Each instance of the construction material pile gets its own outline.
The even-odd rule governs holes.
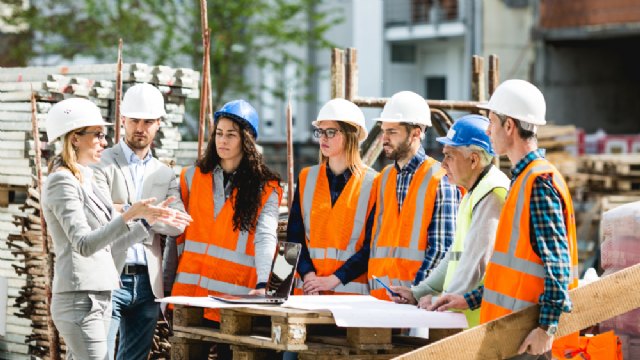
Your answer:
[[[50,321],[47,311],[47,287],[51,279],[47,272],[54,258],[51,247],[47,250],[40,232],[40,221],[39,186],[34,179],[35,169],[31,95],[35,94],[35,111],[39,124],[39,138],[42,142],[42,169],[45,176],[47,159],[59,150],[59,142],[53,145],[47,143],[44,121],[47,112],[54,103],[70,97],[84,97],[94,102],[101,109],[103,117],[110,122],[115,122],[115,94],[116,64],[55,67],[0,68],[0,201],[0,225],[0,276],[8,278],[9,290],[6,334],[0,341],[0,358],[15,359],[49,358],[50,346],[60,346],[59,351],[65,349],[48,326]],[[169,164],[174,164],[181,137],[177,126],[184,122],[186,98],[198,98],[199,73],[189,69],[176,69],[166,66],[151,66],[144,64],[123,64],[123,91],[138,82],[148,82],[157,86],[165,96],[166,115],[155,140],[153,150],[156,157]],[[109,145],[113,144],[113,138],[109,138]]]
[[[603,276],[609,275],[626,268],[640,263],[640,201],[620,206],[603,214],[602,225],[601,266],[605,270]],[[640,359],[640,308],[605,321],[600,324],[600,331],[614,330],[623,343],[624,359]],[[630,289],[630,291],[637,291],[637,289]]]

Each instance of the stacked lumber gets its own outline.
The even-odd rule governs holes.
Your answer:
[[[604,271],[604,277],[640,263],[640,201],[628,204],[623,205],[604,213],[602,220],[602,239],[601,252],[602,260],[601,264]],[[623,344],[624,359],[640,359],[640,309],[636,309],[600,323],[601,331],[613,330],[620,337]]]
[[[577,163],[578,171],[573,176],[576,186],[576,196],[574,196],[574,203],[579,199],[582,211],[577,210],[578,232],[579,238],[591,240],[587,254],[591,254],[599,247],[601,238],[599,229],[601,217],[604,212],[625,204],[640,200],[640,154],[590,154],[580,156]]]
[[[52,345],[58,353],[62,349],[48,311],[50,286],[52,277],[52,270],[54,254],[50,248],[50,238],[46,245],[43,238],[40,211],[40,193],[36,185],[28,187],[27,198],[21,208],[23,212],[13,215],[15,224],[20,228],[8,234],[6,242],[16,259],[22,259],[20,263],[11,265],[17,274],[26,276],[26,281],[20,290],[14,305],[18,317],[25,319],[32,329],[24,343],[28,346],[30,355],[39,358],[47,359]]]
[[[591,191],[595,192],[623,194],[640,194],[640,154],[599,154],[597,155],[584,155],[579,158],[579,172]]]
[[[5,359],[26,360],[30,359],[27,338],[31,333],[31,325],[29,321],[20,317],[20,310],[17,304],[17,300],[20,296],[20,292],[27,281],[27,275],[22,272],[16,272],[15,266],[22,266],[25,260],[23,255],[14,255],[15,249],[10,246],[6,241],[0,241],[0,276],[6,280],[8,284],[6,316],[6,324],[0,329],[3,335],[0,344],[0,358]],[[9,234],[19,232],[20,228],[14,222],[13,215],[28,215],[16,204],[11,204],[5,207],[0,207],[0,238],[6,239]]]

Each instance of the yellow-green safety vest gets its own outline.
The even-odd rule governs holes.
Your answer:
[[[449,251],[450,252],[448,265],[443,286],[443,292],[447,292],[448,287],[453,279],[465,246],[464,242],[470,227],[471,223],[473,209],[481,200],[491,192],[493,192],[503,200],[506,198],[507,191],[509,187],[510,181],[504,173],[493,165],[472,191],[465,194],[460,203],[456,220],[456,230],[453,243]],[[470,328],[479,324],[480,313],[480,309],[464,311]],[[484,275],[477,286],[482,285],[484,281]]]

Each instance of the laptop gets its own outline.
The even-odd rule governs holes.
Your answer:
[[[210,297],[227,303],[248,304],[281,304],[285,302],[290,294],[294,283],[294,278],[301,249],[301,244],[281,241],[278,241],[272,263],[271,270],[266,287],[265,295],[248,295],[250,294],[236,295],[223,294],[215,295],[210,295]]]

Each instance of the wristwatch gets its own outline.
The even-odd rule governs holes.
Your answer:
[[[558,329],[557,325],[540,325],[539,327],[545,331],[548,336],[554,336],[556,333]]]

